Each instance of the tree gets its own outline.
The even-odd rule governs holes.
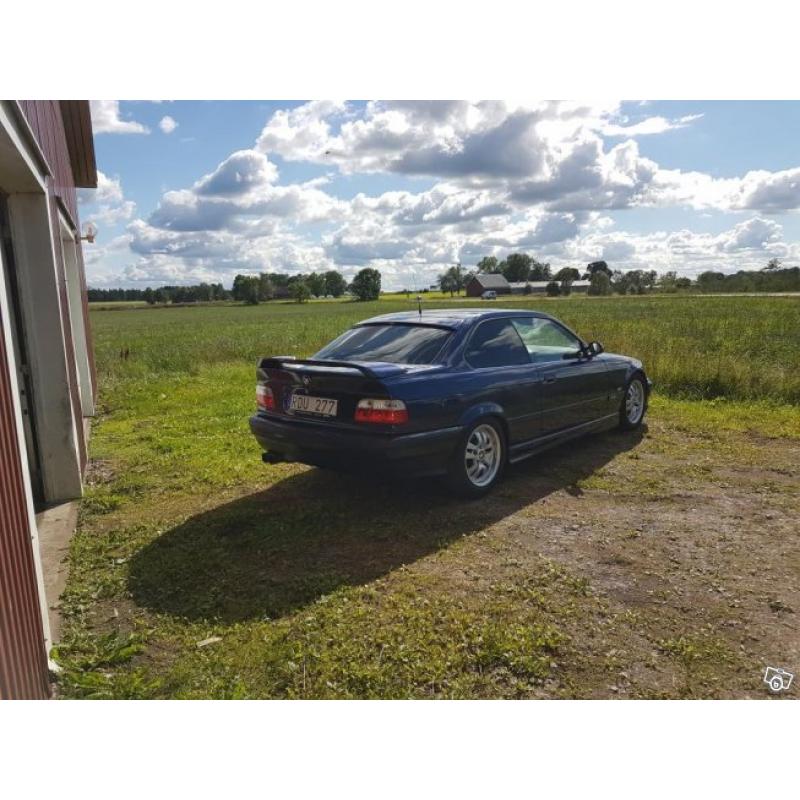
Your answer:
[[[273,286],[268,274],[264,273],[260,273],[258,280],[258,297],[260,301],[266,301],[272,299],[274,292]]]
[[[721,290],[724,286],[725,277],[724,273],[709,270],[701,273],[697,278],[697,284],[699,289],[704,292],[712,292]]]
[[[148,286],[144,291],[143,298],[149,305],[153,305],[156,301],[156,293]]]
[[[677,281],[677,273],[674,271],[666,271],[658,280],[658,288],[662,291],[668,293],[674,293],[677,289],[676,283]]]
[[[289,288],[290,296],[298,303],[304,303],[308,301],[311,295],[311,291],[306,280],[301,278],[291,283]]]
[[[685,290],[691,288],[692,282],[690,278],[684,276],[676,278],[675,282],[675,286],[676,290]]]
[[[533,281],[548,281],[552,279],[550,265],[549,263],[540,262],[533,258],[531,265],[531,269],[529,279]]]
[[[452,296],[462,291],[468,280],[472,277],[471,273],[463,273],[460,262],[441,274],[437,280],[437,284],[442,292],[449,292]]]
[[[548,296],[557,296],[561,293],[561,289],[558,282],[554,281],[550,281],[546,287],[546,292]]]
[[[603,296],[610,295],[612,292],[611,281],[608,274],[604,271],[598,269],[591,277],[588,292],[589,295],[598,296]]]
[[[627,294],[630,287],[629,280],[626,275],[626,274],[619,270],[614,270],[611,276],[611,283],[613,291],[621,295]]]
[[[612,272],[605,261],[601,260],[601,261],[592,262],[587,265],[586,275],[589,280],[596,272],[600,271],[605,272],[611,279]]]
[[[305,277],[305,282],[310,293],[310,294],[318,297],[326,295],[326,284],[324,274],[314,272]]]
[[[452,271],[452,267],[438,276],[437,281],[439,288],[442,293],[450,293],[451,297],[454,295],[457,290],[457,283]]]
[[[778,258],[772,257],[768,262],[764,269],[767,271],[772,271],[781,269],[781,263]]]
[[[553,279],[560,282],[561,294],[566,295],[571,295],[571,283],[580,278],[580,272],[574,268],[566,267],[559,270],[553,277]]]
[[[529,255],[522,253],[513,253],[508,255],[504,263],[503,274],[507,281],[512,282],[520,282],[528,280],[531,270],[532,259]]]
[[[350,288],[352,292],[359,301],[377,300],[379,298],[381,286],[381,275],[378,270],[371,268],[364,268],[357,273],[352,282]]]
[[[344,294],[346,287],[346,282],[342,274],[334,270],[324,273],[325,287],[325,295],[331,295],[337,298]]]
[[[500,271],[497,258],[493,256],[485,256],[480,260],[476,266],[477,272],[482,273],[496,273]]]
[[[631,270],[627,272],[615,271],[613,275],[612,287],[620,294],[644,294],[656,284],[657,274],[654,270],[649,271],[637,270]]]
[[[257,304],[260,300],[260,276],[244,275],[239,274],[235,276],[233,283],[232,294],[234,300],[250,304]],[[173,296],[173,301],[180,301],[180,297]]]
[[[225,300],[229,298],[229,294],[221,282],[216,284],[212,284],[212,300],[219,300],[217,301]]]
[[[259,294],[259,278],[254,276],[247,276],[241,289],[243,303],[250,305],[256,305],[260,303]]]
[[[580,279],[580,273],[578,269],[571,267],[564,267],[554,274],[553,279],[562,282],[567,280],[571,282]]]
[[[234,300],[240,302],[244,300],[244,286],[248,277],[237,273],[233,281],[232,290],[232,296]]]

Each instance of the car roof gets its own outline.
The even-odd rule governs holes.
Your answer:
[[[426,325],[454,328],[467,324],[471,324],[480,319],[500,318],[511,316],[532,316],[553,319],[550,315],[542,312],[525,308],[521,309],[495,308],[491,309],[462,308],[452,309],[433,309],[420,311],[397,312],[377,316],[361,321],[357,325],[376,324],[394,324],[398,323]]]

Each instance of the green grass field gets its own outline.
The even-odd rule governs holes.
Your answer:
[[[544,309],[605,348],[642,358],[656,386],[650,417],[659,435],[639,441],[600,437],[580,456],[568,452],[550,456],[546,474],[520,472],[484,507],[464,505],[429,487],[392,487],[286,464],[264,466],[246,423],[253,408],[255,359],[266,354],[309,355],[352,323],[371,315],[414,307],[404,300],[163,308],[93,309],[91,313],[100,387],[99,414],[93,425],[89,482],[70,556],[71,575],[63,601],[65,634],[57,655],[63,665],[60,690],[68,697],[432,697],[589,696],[587,686],[605,663],[576,621],[582,614],[602,626],[610,613],[579,569],[539,550],[521,556],[498,531],[538,515],[550,495],[575,504],[585,492],[607,504],[623,502],[628,514],[651,514],[655,499],[681,494],[671,481],[688,468],[695,480],[718,489],[717,471],[738,458],[767,463],[769,443],[800,439],[800,300],[790,297],[578,297],[514,301],[515,306]],[[695,630],[630,609],[619,611],[617,636],[642,636],[674,666],[677,650],[658,641],[700,642],[694,650],[719,655],[720,644],[698,623]],[[623,493],[614,470],[633,470]],[[633,523],[618,534],[626,543],[638,536]],[[555,689],[547,690],[556,669],[567,670]]]
[[[655,296],[651,297],[538,299],[514,301],[514,307],[541,309],[562,319],[586,339],[600,339],[608,351],[629,354],[643,360],[661,395],[687,399],[756,399],[800,403],[800,297],[683,297]],[[305,304],[273,303],[250,307],[228,305],[93,312],[93,329],[99,370],[103,388],[113,388],[120,382],[164,375],[195,374],[202,367],[223,364],[251,368],[264,353],[309,355],[355,321],[377,314],[417,307],[413,301],[382,300],[375,303],[331,302]],[[121,361],[117,355],[127,347],[131,353],[129,361]],[[480,302],[461,300],[461,305],[482,307]],[[436,307],[436,301],[425,300],[424,308]]]

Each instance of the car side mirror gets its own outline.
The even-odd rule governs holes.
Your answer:
[[[598,356],[604,352],[604,347],[599,341],[593,341],[588,344],[586,348],[586,352],[589,357],[593,357]]]

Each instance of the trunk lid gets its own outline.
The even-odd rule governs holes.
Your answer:
[[[269,412],[290,419],[315,421],[333,426],[357,427],[363,431],[364,424],[355,422],[355,412],[358,401],[365,398],[394,399],[391,390],[391,382],[403,376],[440,368],[436,365],[407,365],[384,362],[344,362],[284,357],[262,358],[257,371],[257,381],[271,387],[275,401],[275,409]],[[294,394],[305,395],[312,398],[323,398],[337,401],[336,416],[323,416],[319,414],[290,409],[290,405]]]

